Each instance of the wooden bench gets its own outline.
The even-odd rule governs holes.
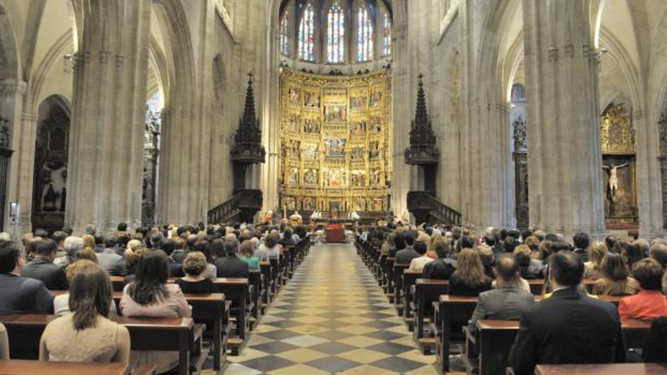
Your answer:
[[[411,306],[411,309],[414,309],[414,324],[413,337],[425,354],[430,354],[431,350],[436,346],[436,342],[435,338],[424,338],[424,321],[429,314],[426,308],[431,308],[432,304],[428,305],[428,301],[432,302],[437,301],[441,295],[448,293],[448,280],[426,279],[419,278],[415,282],[415,286],[414,301]]]
[[[411,291],[416,282],[416,280],[422,276],[422,271],[417,271],[406,269],[403,272],[403,283],[402,287],[403,289],[402,293],[403,297],[403,317],[408,326],[409,331],[413,332],[414,326],[413,311],[411,307],[413,296]]]
[[[508,366],[509,354],[519,329],[519,321],[505,320],[479,320],[476,325],[477,330],[475,338],[479,353],[478,360],[478,370],[480,375],[490,375],[499,373],[503,373],[504,369]],[[650,331],[650,323],[636,320],[627,320],[622,322],[622,327],[623,333],[626,338],[631,337],[626,343],[628,347],[632,348],[642,344],[644,336]],[[579,374],[579,372],[572,372],[572,374]],[[629,371],[627,374],[635,374]]]
[[[537,365],[535,371],[535,375],[569,375],[571,374],[584,375],[663,375],[667,374],[667,364],[649,363],[622,363],[620,364],[600,364],[578,365]]]
[[[393,269],[394,279],[394,303],[397,310],[398,315],[401,316],[403,315],[403,310],[405,307],[403,304],[403,272],[409,268],[409,264],[398,264],[394,263]]]
[[[262,303],[261,307],[262,311],[262,314],[264,314],[268,305],[272,302],[274,294],[272,291],[274,290],[274,280],[272,277],[271,263],[268,261],[261,261],[260,264],[260,268],[263,280],[262,297]]]
[[[386,262],[385,270],[386,276],[385,275],[387,284],[386,293],[388,295],[390,304],[394,304],[395,300],[395,284],[394,271],[395,257],[387,257]]]
[[[262,301],[261,297],[263,288],[261,270],[255,269],[249,271],[249,278],[248,276],[251,292],[252,290],[251,297],[252,304],[251,315],[251,320],[249,326],[252,331],[259,320],[261,313],[261,307]]]
[[[249,280],[246,278],[217,278],[214,282],[217,292],[224,294],[227,300],[232,302],[232,309],[229,315],[236,319],[236,337],[229,337],[227,343],[232,355],[238,355],[243,345],[247,340],[247,332],[249,331],[250,317],[250,311],[252,311],[252,302],[249,302]]]
[[[128,366],[120,363],[95,363],[53,362],[29,360],[0,360],[0,374],[9,375],[42,375],[46,374],[55,375],[69,375],[73,374],[84,375],[130,375],[130,370]],[[131,373],[137,375],[137,370]],[[152,372],[147,373],[143,374],[152,374]]]
[[[190,369],[190,358],[191,344],[194,340],[194,323],[192,318],[131,318],[121,317],[116,319],[117,323],[121,324],[129,330],[132,350],[171,351],[179,352],[178,374],[183,375],[189,375]],[[4,324],[9,335],[10,350],[38,351],[40,339],[47,324],[57,317],[53,315],[41,315],[26,314],[22,315],[0,315],[0,323]]]
[[[468,324],[477,303],[477,297],[445,295],[440,295],[439,300],[433,303],[434,311],[434,321],[431,329],[436,335],[435,349],[437,357],[437,363],[443,372],[449,370],[449,353],[451,345],[451,334],[460,334],[460,331],[452,332],[452,327],[461,325],[464,326]],[[621,297],[598,296],[598,299],[603,300],[618,305]],[[535,297],[536,301],[542,300],[543,296],[539,295]]]

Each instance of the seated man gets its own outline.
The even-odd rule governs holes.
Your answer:
[[[55,253],[58,249],[56,242],[50,239],[44,239],[37,242],[34,249],[35,258],[26,264],[21,271],[21,276],[36,279],[42,281],[47,289],[52,290],[68,290],[68,285],[65,272],[63,268],[54,264]]]
[[[520,287],[519,284],[520,276],[517,262],[513,257],[507,256],[502,256],[497,260],[494,270],[494,274],[496,278],[496,285],[494,289],[481,293],[469,324],[469,330],[473,333],[476,329],[475,325],[478,320],[486,319],[497,320],[518,320],[526,309],[534,305],[535,301],[534,296]]]
[[[105,243],[105,247],[104,251],[98,254],[98,264],[111,275],[116,276],[126,276],[126,267],[125,262],[122,256],[117,254],[116,244],[118,240],[116,236],[110,235],[105,237],[104,241]]]
[[[45,287],[41,281],[30,278],[19,276],[25,263],[25,257],[14,243],[0,240],[0,314],[39,313],[50,313],[53,309],[53,296]]]
[[[404,234],[404,238],[406,246],[405,248],[397,252],[395,256],[395,264],[405,264],[409,265],[414,258],[417,258],[421,255],[414,250],[414,246],[416,235],[413,231],[409,231]]]
[[[433,244],[437,258],[431,262],[428,263],[424,266],[422,275],[424,278],[433,279],[448,280],[453,273],[455,272],[457,263],[456,261],[448,257],[451,250],[451,240],[439,240]]]
[[[238,251],[238,245],[232,241],[225,241],[224,249],[225,253],[225,257],[220,257],[215,260],[215,265],[217,269],[217,277],[222,278],[247,278],[249,275],[249,268],[247,263],[239,259],[236,254]]]
[[[549,279],[555,290],[552,296],[536,304],[524,312],[521,319],[520,328],[510,353],[509,363],[516,375],[533,375],[536,364],[593,364],[619,362],[625,362],[625,351],[619,315],[613,304],[588,297],[579,288],[583,278],[584,266],[582,258],[570,251],[563,250],[551,256],[549,260]]]
[[[434,260],[426,255],[427,251],[427,245],[423,242],[419,241],[414,244],[414,249],[420,256],[411,260],[410,264],[409,271],[423,271],[425,265]]]

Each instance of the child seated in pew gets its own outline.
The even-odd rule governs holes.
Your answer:
[[[241,254],[240,260],[248,264],[248,268],[251,270],[259,270],[260,268],[259,262],[259,258],[254,255],[254,245],[251,240],[245,240],[241,245],[239,250],[240,256]]]
[[[166,254],[160,250],[153,250],[143,255],[138,264],[134,281],[125,286],[119,306],[121,314],[128,317],[142,317],[165,318],[192,317],[192,309],[185,298],[178,284],[168,284],[169,272],[169,260]],[[166,373],[178,365],[178,352],[152,351],[136,351],[131,353],[131,363],[133,368],[143,365],[156,365],[156,373]]]
[[[204,294],[215,293],[215,288],[212,280],[204,277],[203,274],[206,270],[207,264],[206,256],[201,252],[197,251],[189,252],[183,261],[183,271],[186,276],[177,280],[176,282],[180,287],[183,293]]]
[[[110,309],[113,304],[112,285],[107,272],[99,266],[93,264],[78,271],[70,284],[68,301],[72,313],[58,318],[52,321],[46,326],[40,341],[39,359],[43,361],[72,362],[112,362],[128,364],[130,357],[130,336],[127,328],[108,319]]]
[[[8,360],[9,358],[9,348],[8,337],[6,329],[3,324],[0,323],[0,360]]]
[[[85,259],[78,260],[68,266],[66,270],[66,276],[70,285],[77,274],[84,269],[97,266],[95,262]],[[58,316],[64,316],[71,313],[69,304],[70,294],[69,293],[56,296],[54,300],[54,314]],[[109,318],[117,317],[118,315],[115,303],[110,304]]]

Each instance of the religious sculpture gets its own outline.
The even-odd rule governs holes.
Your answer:
[[[618,169],[620,169],[629,166],[629,161],[620,165],[614,165],[612,164],[608,166],[603,166],[603,170],[608,171],[609,176],[608,179],[608,183],[609,199],[613,202],[616,196],[616,192],[617,192],[619,188]]]

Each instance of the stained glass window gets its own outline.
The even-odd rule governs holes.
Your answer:
[[[373,59],[373,30],[371,21],[368,10],[364,7],[360,6],[357,12],[357,62],[363,62],[368,61]]]
[[[290,54],[289,26],[289,18],[290,14],[286,10],[280,24],[280,50],[283,55],[289,56]]]
[[[391,22],[390,17],[388,13],[385,9],[382,9],[383,35],[382,33],[382,57],[390,56],[392,52],[392,43],[391,26]]]
[[[314,61],[315,59],[314,47],[315,41],[315,13],[312,4],[308,4],[305,9],[300,23],[298,39],[298,56],[301,60],[310,61]]]
[[[337,0],[332,5],[328,12],[327,35],[327,63],[344,63],[345,41],[344,43],[345,35],[345,15]]]

